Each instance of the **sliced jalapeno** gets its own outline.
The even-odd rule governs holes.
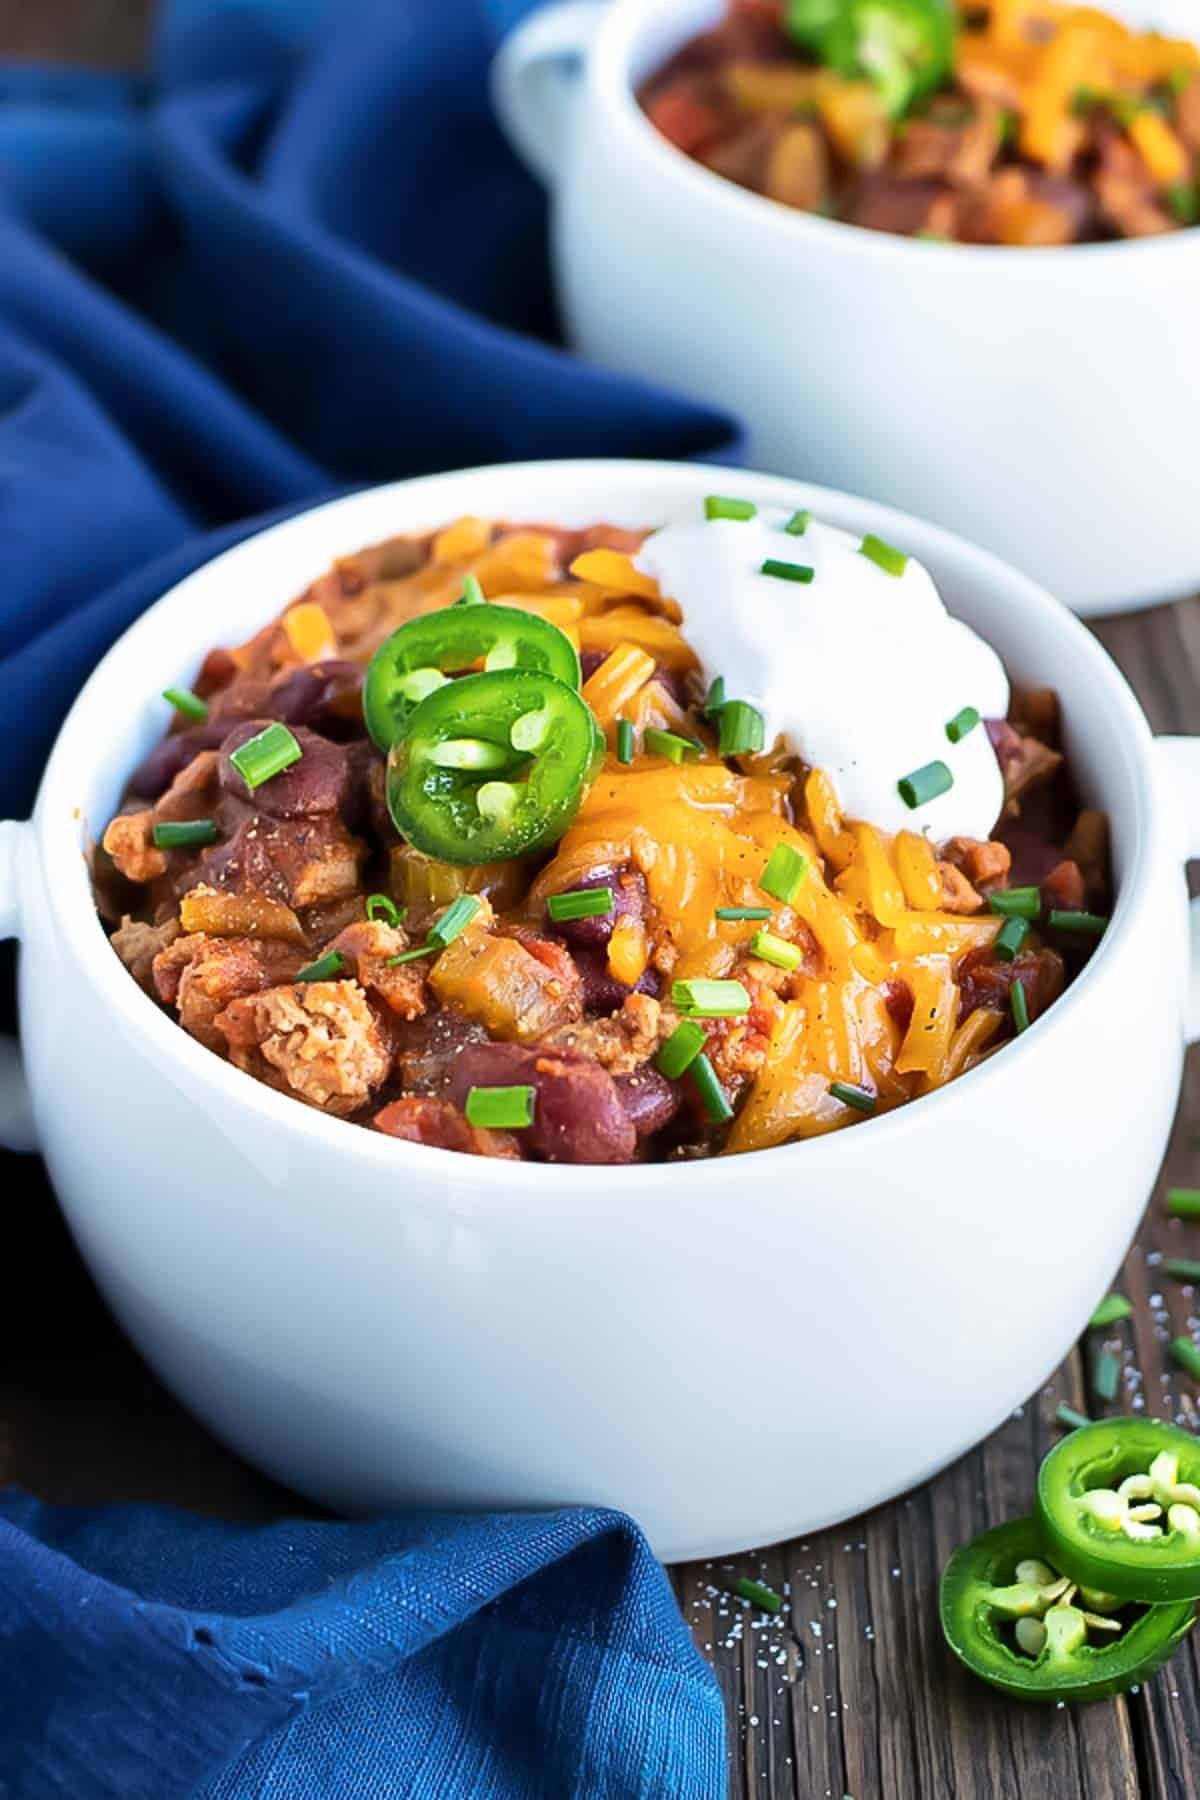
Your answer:
[[[914,101],[937,88],[951,69],[954,51],[954,14],[946,0],[791,0],[787,18],[792,35],[835,71],[849,78],[864,78],[874,86],[890,116],[904,114]]]
[[[363,708],[367,726],[377,746],[386,753],[402,735],[415,708],[453,674],[483,664],[485,672],[522,668],[547,673],[575,690],[580,686],[580,661],[572,643],[559,628],[536,614],[490,603],[445,608],[405,622],[378,648],[369,666],[363,689]]]
[[[1111,1592],[1076,1587],[1043,1552],[1037,1521],[1026,1517],[987,1531],[953,1554],[942,1576],[940,1603],[942,1628],[949,1646],[964,1665],[983,1680],[1015,1698],[1045,1702],[1093,1701],[1113,1696],[1148,1678],[1170,1655],[1195,1622],[1190,1602],[1144,1607],[1121,1600]]]
[[[404,736],[389,752],[387,775],[387,801],[397,829],[420,851],[444,861],[465,865],[492,862],[523,855],[557,839],[574,817],[603,748],[592,713],[574,689],[549,674],[522,668],[466,675],[429,693],[408,717]]]
[[[1200,1598],[1200,1440],[1164,1422],[1146,1418],[1117,1418],[1084,1425],[1058,1443],[1042,1463],[1037,1486],[1038,1517],[1048,1552],[1071,1578],[1131,1599],[1154,1602]]]

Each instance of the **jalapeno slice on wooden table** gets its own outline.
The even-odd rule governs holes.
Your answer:
[[[1056,1445],[1042,1464],[1037,1483],[1037,1514],[1048,1556],[1074,1579],[1131,1599],[1156,1602],[1200,1598],[1200,1440],[1166,1423],[1148,1418],[1115,1418],[1081,1426]]]
[[[418,850],[444,861],[466,864],[493,862],[525,854],[560,837],[577,811],[604,747],[592,714],[577,692],[552,675],[522,668],[463,676],[430,692],[408,717],[404,736],[389,750],[386,796],[395,826]]]
[[[1171,1654],[1194,1624],[1194,1608],[1187,1602],[1150,1606],[1123,1600],[1110,1592],[1077,1587],[1043,1550],[1037,1521],[1026,1517],[989,1530],[955,1552],[942,1575],[940,1602],[941,1622],[948,1645],[967,1668],[994,1687],[1015,1698],[1043,1702],[1087,1702],[1111,1697],[1148,1678]]]
[[[364,681],[363,702],[365,722],[376,745],[386,753],[401,738],[416,707],[428,696],[444,686],[452,674],[482,668],[486,672],[521,669],[543,672],[576,690],[580,684],[580,662],[572,642],[558,627],[537,615],[516,608],[488,603],[447,607],[410,620],[398,628],[376,651]]]

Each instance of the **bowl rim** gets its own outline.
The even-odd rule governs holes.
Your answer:
[[[400,1140],[319,1111],[252,1078],[198,1043],[152,1001],[111,950],[93,902],[87,861],[80,848],[80,795],[76,770],[89,745],[88,720],[113,678],[164,618],[188,615],[196,590],[235,567],[249,547],[280,543],[316,518],[326,521],[394,496],[430,491],[430,529],[445,521],[437,512],[439,488],[503,474],[524,479],[555,478],[577,487],[600,518],[606,504],[604,483],[682,481],[702,494],[727,480],[747,486],[762,504],[804,505],[852,517],[893,541],[917,540],[971,567],[1002,598],[1052,612],[1119,740],[1113,750],[1134,777],[1136,796],[1130,849],[1110,927],[1088,964],[1050,1011],[992,1058],[925,1097],[855,1126],[854,1145],[884,1155],[903,1133],[923,1130],[948,1108],[961,1107],[1001,1068],[1013,1073],[1032,1060],[1052,1029],[1095,997],[1105,972],[1130,942],[1143,890],[1151,880],[1162,798],[1154,776],[1151,729],[1134,693],[1101,644],[1069,609],[1017,569],[955,534],[879,503],[787,477],[712,464],[601,458],[502,463],[379,484],[322,502],[249,534],[178,581],[121,634],[96,666],[68,712],[46,765],[32,820],[43,885],[56,928],[114,1023],[142,1043],[161,1073],[206,1095],[217,1118],[231,1106],[292,1134],[293,1141],[350,1151],[393,1176],[401,1169],[492,1198],[519,1188],[548,1195],[567,1181],[597,1190],[615,1179],[610,1165],[548,1164],[476,1157]],[[620,1181],[642,1188],[696,1195],[705,1183],[724,1183],[734,1163],[717,1155],[684,1163],[641,1163],[622,1166]],[[746,1154],[773,1157],[773,1169],[818,1176],[847,1158],[846,1131],[836,1131]],[[193,622],[181,635],[194,658],[210,647]],[[607,504],[621,504],[610,489]]]
[[[791,208],[721,177],[686,155],[657,130],[638,104],[629,69],[641,32],[675,4],[675,0],[616,0],[601,21],[587,61],[598,91],[611,107],[632,148],[648,158],[658,173],[678,190],[680,196],[725,209],[731,230],[747,224],[791,234],[793,244],[875,260],[910,263],[950,255],[956,272],[984,266],[990,279],[995,276],[998,257],[1006,268],[1028,270],[1030,279],[1039,279],[1065,256],[1105,263],[1135,251],[1160,260],[1200,252],[1200,225],[1153,237],[1049,246],[1018,246],[929,241],[863,227]],[[1193,37],[1200,48],[1200,26]]]

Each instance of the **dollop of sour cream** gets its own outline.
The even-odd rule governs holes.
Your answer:
[[[648,538],[634,560],[682,608],[684,633],[700,660],[706,681],[723,676],[726,698],[748,701],[764,715],[766,747],[782,734],[805,763],[821,769],[833,783],[844,816],[889,831],[919,830],[938,843],[957,835],[987,839],[1000,814],[1004,799],[1002,774],[982,721],[954,744],[946,725],[969,706],[984,719],[1006,716],[1010,687],[998,654],[966,625],[950,617],[927,570],[910,556],[901,574],[892,575],[861,551],[861,538],[812,519],[801,536],[787,533],[788,512],[762,509],[750,520],[707,519],[669,524]],[[913,809],[900,797],[900,779],[932,762],[945,763],[954,779],[949,790]],[[768,559],[812,568],[812,581],[801,582],[761,573]]]

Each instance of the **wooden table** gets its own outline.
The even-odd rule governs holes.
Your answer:
[[[1027,1510],[1037,1461],[1058,1434],[1052,1420],[1059,1400],[1087,1405],[1082,1345],[1037,1395],[985,1443],[921,1490],[829,1532],[722,1563],[683,1565],[670,1571],[685,1617],[718,1675],[728,1706],[731,1794],[735,1800],[1176,1800],[1200,1796],[1200,1633],[1144,1691],[1096,1707],[1043,1711],[1001,1701],[960,1673],[940,1642],[935,1603],[937,1575],[951,1549],[978,1530]],[[8,1206],[8,1252],[0,1266],[0,1478],[56,1500],[151,1499],[238,1517],[270,1517],[297,1504],[224,1451],[173,1403],[122,1339],[90,1286],[45,1191],[37,1187]],[[1169,1222],[1153,1202],[1118,1282],[1134,1303],[1133,1319],[1104,1335],[1123,1360],[1125,1392],[1113,1410],[1143,1405],[1154,1414],[1200,1424],[1200,1392],[1165,1359],[1168,1337],[1195,1326],[1200,1302],[1156,1273],[1162,1253],[1200,1255],[1200,1227]],[[1106,623],[1098,633],[1133,682],[1157,731],[1200,731],[1200,600]],[[138,56],[150,0],[0,0],[0,52],[68,55],[120,65]],[[1200,1186],[1200,1142],[1188,1119],[1200,1118],[1200,1056],[1193,1056],[1163,1181]],[[770,1620],[722,1592],[739,1574],[757,1577],[790,1596],[780,1619]],[[903,1321],[866,1320],[885,1356],[888,1333]],[[975,1272],[982,1317],[987,1313],[986,1271]],[[731,1430],[730,1455],[754,1459]]]

